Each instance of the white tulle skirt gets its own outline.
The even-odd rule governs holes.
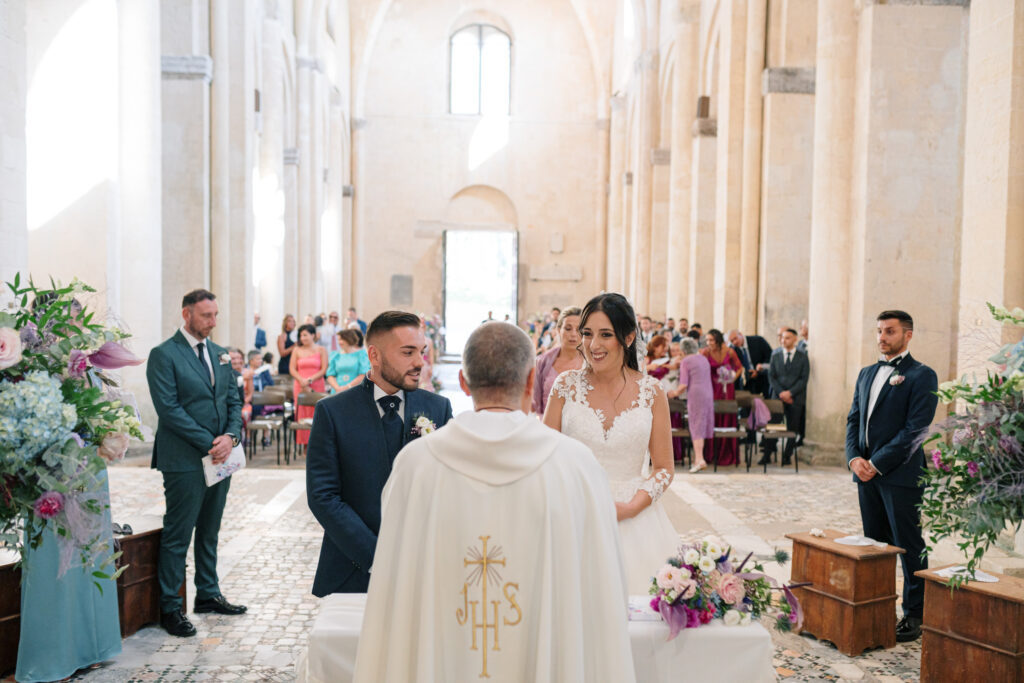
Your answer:
[[[628,590],[630,595],[647,595],[652,579],[668,558],[676,554],[680,543],[679,535],[674,528],[660,502],[655,502],[635,517],[620,521],[619,528],[623,561],[626,572]]]

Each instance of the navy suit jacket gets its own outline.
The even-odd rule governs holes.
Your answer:
[[[894,371],[905,378],[902,383],[894,385],[888,382],[882,387],[869,421],[867,414],[870,390],[874,379],[881,366],[877,364],[863,368],[859,374],[847,422],[846,455],[848,463],[859,456],[868,459],[880,474],[873,481],[894,486],[921,488],[920,480],[925,468],[925,455],[920,442],[929,429],[937,407],[937,377],[934,371],[907,354]],[[869,443],[865,445],[865,432]],[[854,481],[860,481],[854,474]]]
[[[362,384],[317,402],[308,444],[306,470],[308,504],[315,517],[325,530],[312,592],[320,598],[328,594],[367,592],[381,518],[381,494],[393,466],[388,456],[381,418],[373,394],[374,384],[366,378]],[[449,399],[432,393],[418,390],[405,393],[403,445],[415,437],[411,429],[419,416],[427,416],[439,429],[453,417]]]
[[[768,373],[769,383],[776,398],[784,391],[790,391],[795,405],[803,405],[806,401],[806,392],[809,379],[809,361],[806,353],[794,349],[788,368],[785,362],[785,348],[780,346],[772,352]]]

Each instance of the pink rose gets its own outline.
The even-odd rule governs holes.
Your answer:
[[[107,460],[112,462],[121,460],[124,456],[127,450],[129,442],[128,436],[123,433],[110,433],[104,437],[98,451],[99,455]]]
[[[725,574],[719,583],[717,591],[722,599],[726,604],[733,605],[743,600],[745,596],[746,591],[744,583],[742,579],[734,574]]]
[[[20,337],[20,333],[12,328],[4,327],[0,327],[0,369],[5,369],[13,366],[22,361],[22,343]]]
[[[85,376],[86,371],[88,367],[88,355],[83,351],[74,348],[70,354],[67,367],[68,376],[72,378],[79,379]]]
[[[58,515],[64,509],[64,499],[61,493],[54,491],[50,491],[43,494],[35,501],[34,506],[35,513],[38,517],[48,520]]]

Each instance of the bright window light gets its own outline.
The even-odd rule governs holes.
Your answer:
[[[461,29],[452,36],[450,44],[451,71],[450,76],[450,110],[452,114],[475,115],[508,115],[510,111],[510,95],[511,45],[509,36],[501,30],[489,25],[474,24]]]

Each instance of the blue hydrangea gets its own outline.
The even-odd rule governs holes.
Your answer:
[[[49,446],[67,441],[77,422],[77,413],[74,406],[63,403],[60,380],[41,371],[34,371],[26,374],[23,380],[17,383],[6,381],[0,382],[0,457],[15,464],[22,464],[37,456]]]

